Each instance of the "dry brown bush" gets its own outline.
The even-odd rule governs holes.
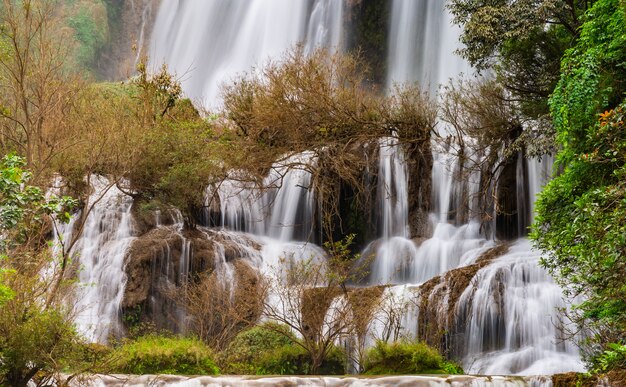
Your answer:
[[[362,173],[375,157],[366,157],[363,153],[375,150],[380,137],[397,135],[403,146],[415,148],[430,157],[430,136],[435,124],[436,110],[428,96],[416,87],[398,88],[393,96],[385,96],[367,83],[368,70],[361,58],[357,56],[334,54],[320,49],[307,57],[300,46],[289,51],[279,60],[240,78],[225,87],[223,92],[224,102],[223,115],[229,120],[224,123],[236,135],[239,146],[243,151],[237,154],[242,158],[231,160],[234,169],[248,171],[251,177],[262,177],[276,160],[286,160],[292,155],[305,151],[313,152],[316,163],[305,163],[291,166],[309,170],[313,176],[313,187],[303,187],[315,190],[320,203],[322,223],[326,237],[332,240],[333,220],[337,218],[339,185],[343,184],[351,187],[357,197],[368,188]]]

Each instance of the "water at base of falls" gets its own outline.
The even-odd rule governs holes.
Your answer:
[[[398,376],[368,377],[292,376],[250,377],[234,376],[214,376],[190,377],[167,375],[145,375],[141,376],[123,375],[95,375],[89,379],[93,386],[126,386],[131,387],[148,385],[158,387],[162,386],[199,387],[207,386],[218,387],[222,386],[265,387],[281,385],[320,387],[360,387],[393,386],[440,387],[552,387],[552,380],[548,377],[504,377],[496,376],[486,377],[464,376]],[[70,386],[78,385],[70,382]]]

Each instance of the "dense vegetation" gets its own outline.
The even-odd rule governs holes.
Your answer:
[[[74,327],[71,310],[67,302],[71,295],[71,284],[55,275],[56,270],[50,267],[54,257],[45,240],[50,215],[54,215],[61,221],[69,220],[68,212],[77,202],[69,197],[46,197],[40,188],[30,185],[31,174],[23,169],[24,159],[14,155],[7,155],[0,162],[0,194],[1,204],[0,231],[3,237],[0,241],[0,383],[18,386],[24,385],[38,372],[51,373],[69,364],[81,362],[77,349],[81,344],[81,340]],[[55,261],[62,265],[62,258]]]
[[[320,50],[307,58],[297,47],[256,73],[243,76],[225,89],[223,111],[201,112],[182,96],[180,85],[165,67],[153,75],[146,69],[146,59],[139,60],[135,77],[122,83],[92,83],[90,72],[109,36],[111,1],[3,1],[0,34],[0,148],[4,156],[0,164],[0,384],[24,385],[35,376],[42,385],[57,373],[106,372],[300,374],[318,373],[341,374],[352,361],[368,374],[423,373],[459,373],[460,369],[420,342],[381,342],[353,359],[336,346],[337,338],[353,334],[364,341],[363,327],[370,323],[376,294],[347,290],[346,284],[358,277],[349,267],[360,258],[349,251],[353,235],[337,242],[335,237],[346,233],[336,221],[341,184],[350,186],[356,198],[369,188],[361,172],[367,168],[363,154],[368,144],[393,133],[409,148],[428,155],[437,112],[432,101],[417,88],[402,89],[383,97],[371,83],[367,58],[379,78],[384,68],[384,36],[371,30],[386,20],[388,9],[382,2],[364,1],[352,11],[360,14],[356,40],[365,42],[365,53],[375,58],[335,55]],[[486,198],[508,159],[518,154],[535,155],[558,150],[557,175],[539,198],[533,237],[547,255],[542,262],[577,302],[569,317],[583,330],[585,355],[594,372],[626,367],[626,139],[624,121],[626,114],[626,6],[622,0],[571,1],[559,0],[451,0],[450,9],[464,29],[462,54],[480,70],[494,71],[494,79],[448,85],[439,115],[463,138],[473,140],[457,146],[459,156],[481,160],[476,166],[486,178],[480,184]],[[296,300],[292,311],[267,311],[279,324],[257,325],[259,314],[247,315],[211,304],[229,324],[196,324],[198,338],[171,337],[153,332],[104,347],[85,344],[71,320],[76,261],[73,251],[77,236],[52,250],[48,243],[56,227],[76,213],[77,230],[93,206],[88,197],[90,176],[105,173],[114,184],[148,207],[175,206],[183,212],[187,229],[194,229],[207,185],[217,183],[236,171],[238,179],[258,185],[278,156],[283,160],[308,149],[319,162],[293,166],[310,169],[324,212],[321,217],[330,267],[309,261],[276,275],[290,277],[297,286],[279,288],[279,281],[261,283],[260,298],[271,286],[286,302]],[[195,278],[184,300],[206,297],[206,276]],[[328,325],[323,316],[337,295],[347,296],[345,304],[333,306],[340,318]],[[64,176],[58,193],[44,194],[55,174]],[[495,204],[486,199],[483,208],[487,221]],[[208,319],[206,309],[192,318]]]
[[[586,13],[577,44],[565,53],[562,63],[562,73],[558,84],[550,100],[550,106],[561,149],[558,155],[558,164],[563,170],[545,189],[538,202],[538,215],[534,237],[541,248],[549,253],[542,263],[552,271],[572,296],[579,296],[581,300],[572,316],[590,335],[587,350],[595,370],[603,371],[626,366],[626,233],[626,193],[624,183],[626,168],[626,141],[624,124],[626,81],[626,9],[623,2],[612,0],[600,0]]]
[[[366,374],[373,375],[402,374],[436,374],[440,373],[449,374],[459,374],[463,372],[461,368],[453,363],[445,360],[438,351],[430,347],[423,343],[402,341],[389,343],[378,341],[375,346],[370,349],[367,354],[364,366]]]
[[[576,304],[569,317],[574,320],[587,338],[583,346],[584,353],[594,371],[605,371],[626,366],[626,289],[624,285],[626,277],[624,226],[625,212],[624,177],[625,157],[624,118],[626,83],[626,4],[619,0],[571,1],[552,0],[511,2],[507,1],[453,0],[450,7],[457,21],[464,23],[462,54],[479,69],[494,68],[497,79],[517,103],[518,114],[525,120],[524,130],[520,135],[527,149],[546,153],[555,145],[558,150],[556,170],[557,175],[544,190],[537,204],[537,215],[532,236],[546,255],[542,263],[565,288]],[[549,118],[548,127],[540,122]]]

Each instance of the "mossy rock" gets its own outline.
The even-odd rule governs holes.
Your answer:
[[[113,372],[119,373],[142,374],[171,374],[194,375],[214,375],[220,372],[214,361],[214,354],[204,343],[194,338],[169,337],[154,335],[147,335],[125,343],[113,351],[110,358],[113,365]]]
[[[410,374],[462,374],[463,370],[457,365],[447,361],[441,356],[437,350],[421,342],[414,342],[404,341],[388,343],[382,341],[378,341],[375,346],[368,351],[364,366],[366,375],[387,375]]]

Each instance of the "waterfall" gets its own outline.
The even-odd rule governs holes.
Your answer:
[[[92,175],[90,179],[92,192],[88,201],[88,206],[93,206],[86,219],[82,231],[70,255],[78,260],[80,267],[78,272],[79,290],[75,307],[76,315],[76,322],[80,332],[91,341],[106,342],[110,334],[120,333],[119,313],[126,280],[124,269],[124,259],[128,248],[133,239],[132,217],[130,213],[132,198],[123,193],[104,177]],[[67,247],[67,242],[71,240],[76,220],[82,215],[77,214],[69,224],[63,226],[59,233]]]
[[[387,137],[380,140],[379,145],[379,166],[378,201],[380,208],[380,221],[382,224],[382,237],[386,239],[396,236],[407,238],[409,237],[408,222],[408,190],[407,167],[404,153],[400,147],[398,139],[394,137]]]
[[[467,322],[466,334],[467,340],[464,364],[467,372],[479,374],[512,374],[535,375],[574,371],[585,372],[577,347],[571,339],[566,340],[563,330],[564,323],[555,312],[559,309],[567,307],[563,300],[562,291],[538,265],[540,255],[531,249],[530,244],[527,240],[519,240],[508,253],[476,274],[476,285],[468,287],[459,299],[459,314],[466,316]]]
[[[130,1],[132,12],[135,14],[141,14],[139,26],[137,34],[136,51],[135,60],[135,64],[137,64],[141,58],[144,53],[145,46],[146,42],[146,35],[149,33],[148,26],[152,19],[153,5],[152,1],[149,0],[141,2],[141,4],[136,4],[134,0]]]
[[[459,300],[456,314],[466,318],[464,365],[470,372],[492,374],[533,374],[584,370],[577,350],[572,343],[565,343],[562,339],[561,327],[557,327],[559,308],[565,307],[561,290],[539,266],[539,254],[533,251],[528,240],[520,239],[509,253],[495,260],[477,273]],[[408,265],[406,260],[400,253],[376,262],[374,272],[403,273],[404,282],[421,283],[439,274],[474,263],[495,242],[487,239],[477,219],[480,175],[476,172],[466,173],[463,163],[445,146],[433,144],[432,198],[433,210],[432,216],[433,236],[420,244]],[[460,58],[453,53],[459,46],[459,27],[451,25],[451,17],[445,9],[445,2],[437,0],[392,0],[391,26],[389,48],[387,86],[389,90],[394,83],[417,82],[435,95],[440,85],[464,72],[471,73],[471,68]],[[524,234],[532,215],[533,204],[537,194],[545,183],[552,164],[548,157],[538,160],[525,160],[520,157],[516,168],[518,225],[520,236]],[[451,301],[446,296],[439,300],[437,308],[448,305]],[[413,320],[406,330],[417,334],[417,324]],[[399,286],[395,292],[412,292],[409,286]],[[449,135],[443,127],[442,136]]]
[[[219,200],[221,220],[220,226],[237,231],[245,231],[256,235],[269,237],[282,242],[287,242],[295,240],[308,241],[312,236],[315,207],[315,200],[309,167],[315,164],[315,158],[313,152],[305,152],[286,157],[274,163],[261,185],[263,187],[258,187],[243,174],[236,171],[232,173],[232,177],[222,182],[216,187],[209,187],[206,200],[208,204],[213,200]]]
[[[396,137],[388,137],[379,140],[379,154],[378,183],[377,201],[379,209],[379,220],[381,232],[381,238],[377,247],[370,281],[374,283],[392,283],[404,281],[401,268],[413,260],[416,254],[415,244],[409,240],[408,213],[408,190],[407,167],[404,153]]]
[[[445,9],[445,1],[437,0],[392,0],[391,27],[389,34],[389,46],[387,84],[388,89],[392,88],[394,84],[412,83],[417,82],[435,94],[439,85],[446,83],[449,78],[458,76],[462,72],[470,70],[468,64],[453,52],[460,47],[458,40],[459,27],[453,24],[450,15]]]
[[[163,1],[159,9],[150,47],[151,63],[155,66],[166,63],[170,70],[182,79],[183,88],[188,97],[207,107],[214,105],[219,99],[221,83],[229,81],[239,74],[252,71],[253,67],[262,65],[267,60],[277,58],[296,44],[302,44],[307,53],[316,47],[341,48],[343,15],[343,0],[333,0],[189,0],[185,1]]]
[[[460,158],[444,146],[433,146],[431,234],[419,240],[411,239],[409,224],[409,161],[396,137],[379,139],[376,210],[379,217],[378,240],[372,241],[362,255],[373,255],[370,284],[390,284],[381,303],[391,308],[407,301],[414,302],[394,318],[404,334],[418,336],[420,312],[414,301],[418,296],[442,316],[445,325],[457,324],[446,313],[452,304],[443,279],[428,292],[419,288],[435,277],[477,264],[480,257],[497,243],[485,234],[477,217],[480,175],[476,172],[468,173]],[[151,66],[165,64],[181,78],[185,94],[207,108],[219,102],[220,83],[229,81],[239,73],[252,70],[299,42],[309,54],[317,47],[343,48],[344,0],[191,0],[183,1],[161,1],[150,45]],[[220,214],[215,228],[198,227],[201,236],[185,234],[180,215],[173,226],[162,225],[160,213],[156,212],[155,228],[165,235],[174,234],[181,247],[175,252],[166,240],[154,254],[152,274],[160,277],[157,285],[180,286],[194,273],[194,237],[210,241],[213,270],[231,293],[236,281],[235,259],[242,259],[265,275],[292,261],[314,258],[320,262],[326,257],[322,248],[310,242],[316,227],[317,203],[309,169],[316,164],[315,150],[279,157],[259,186],[241,171],[231,171],[231,176],[220,184],[206,188],[207,206]],[[560,290],[538,264],[539,256],[523,238],[506,254],[480,267],[462,293],[454,311],[463,324],[464,365],[470,372],[531,374],[583,369],[576,347],[561,341],[556,308],[567,306],[560,298]],[[81,292],[77,309],[79,327],[90,339],[105,341],[108,336],[119,331],[119,311],[125,285],[124,258],[134,237],[130,212],[132,199],[113,186],[96,203],[96,198],[109,183],[103,177],[94,177],[93,207],[75,249],[82,268],[79,273]],[[458,27],[452,25],[443,0],[391,0],[387,89],[395,83],[418,82],[435,94],[440,83],[472,69],[452,52],[458,48]],[[518,208],[531,220],[532,203],[546,180],[552,161],[546,157],[540,160],[520,160],[517,169]],[[390,322],[380,314],[371,325],[370,342],[389,332]],[[163,300],[152,297],[150,305],[157,314]],[[61,231],[67,240],[74,231],[71,223]],[[184,321],[184,310],[177,310],[176,317]],[[519,378],[510,382],[527,382],[531,380]],[[437,298],[434,292],[444,292],[445,296]]]
[[[544,185],[548,182],[552,175],[552,170],[554,163],[554,155],[542,155],[544,156],[527,159],[528,169],[528,184],[530,208],[530,212],[531,220],[534,216],[534,206],[537,196],[542,189]]]

